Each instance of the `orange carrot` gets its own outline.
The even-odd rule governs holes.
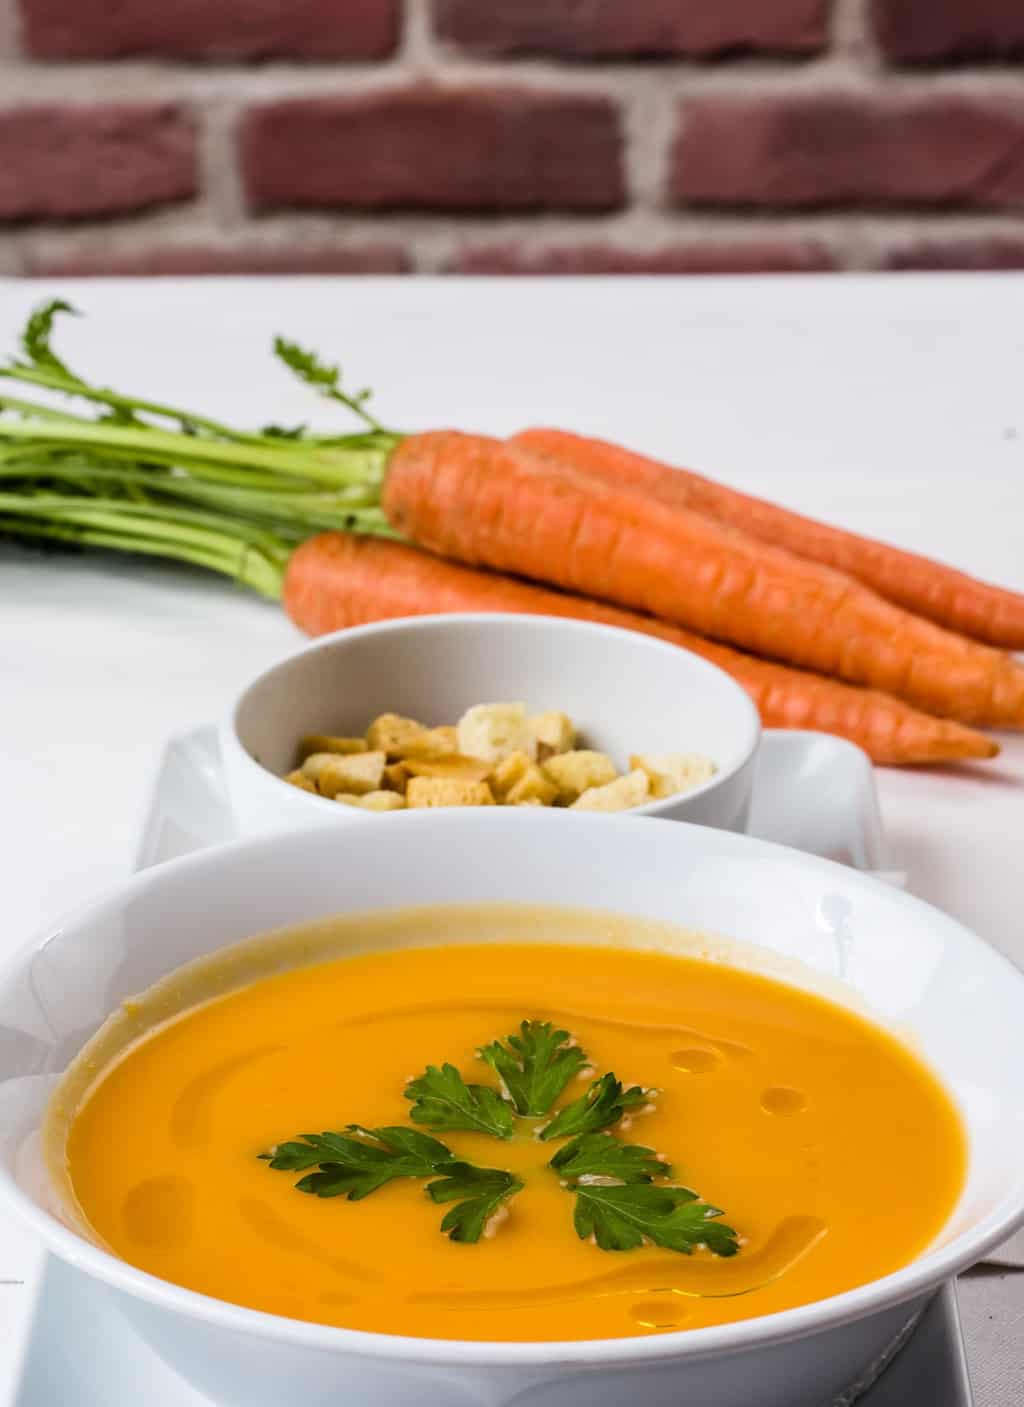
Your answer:
[[[525,450],[485,437],[445,431],[410,436],[393,451],[384,485],[383,506],[391,526],[407,538],[443,556],[528,577],[647,613],[763,655],[900,696],[929,712],[969,722],[1024,727],[1024,670],[1009,657],[946,631],[887,602],[844,575],[759,542],[691,510],[667,506],[642,491],[622,489],[558,466]]]
[[[877,762],[896,765],[992,757],[1000,751],[995,741],[953,722],[932,718],[885,694],[844,685],[822,677],[753,658],[661,622],[586,599],[550,591],[516,579],[470,569],[396,542],[327,532],[302,544],[292,555],[285,579],[284,604],[292,620],[308,633],[315,634],[396,617],[470,611],[564,616],[636,630],[681,646],[707,658],[733,676],[755,701],[765,726],[825,730],[858,744]]]
[[[1024,595],[985,583],[941,563],[797,514],[780,506],[714,482],[691,471],[673,467],[603,441],[553,429],[531,429],[514,436],[511,442],[614,484],[649,490],[666,502],[700,512],[760,540],[848,574],[891,601],[951,629],[992,645],[1012,650],[1024,650]]]

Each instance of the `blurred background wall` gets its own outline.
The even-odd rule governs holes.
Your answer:
[[[198,272],[587,272],[1024,267],[1024,68],[1024,0],[0,0],[0,272],[35,274]]]

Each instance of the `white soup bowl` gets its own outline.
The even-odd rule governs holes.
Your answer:
[[[161,1356],[220,1407],[339,1407],[619,1407],[635,1399],[656,1407],[824,1407],[898,1342],[932,1290],[1007,1237],[1024,1218],[1024,977],[982,941],[927,905],[842,866],[728,832],[688,824],[634,823],[627,817],[495,809],[404,812],[389,818],[387,846],[374,826],[323,828],[246,840],[140,873],[29,944],[0,974],[0,1205],[16,1214],[52,1251],[90,1276],[92,1293],[107,1297]],[[257,933],[326,917],[425,904],[483,904],[492,902],[581,907],[683,925],[724,937],[729,960],[837,985],[841,998],[914,1044],[961,1109],[969,1140],[969,1171],[961,1199],[935,1242],[903,1269],[837,1296],[766,1317],[658,1336],[582,1342],[490,1343],[399,1337],[293,1321],[209,1298],[148,1275],[94,1245],[65,1221],[34,1149],[48,1099],[60,1074],[118,1005],[186,963]],[[929,1149],[921,1148],[920,1177],[929,1176]]]
[[[323,824],[367,822],[380,826],[392,819],[312,795],[281,780],[295,765],[299,740],[306,734],[361,735],[376,715],[391,711],[434,726],[455,723],[471,704],[523,701],[531,713],[554,709],[567,713],[579,727],[583,746],[609,753],[623,771],[631,753],[699,753],[712,759],[718,769],[709,780],[687,792],[632,809],[631,815],[656,815],[741,831],[746,827],[761,731],[757,712],[745,691],[720,669],[688,651],[635,632],[560,618],[515,615],[473,614],[401,619],[348,630],[319,638],[266,670],[245,688],[219,729],[226,783],[238,830],[244,834]]]

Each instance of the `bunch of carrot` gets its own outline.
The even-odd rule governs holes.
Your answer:
[[[195,533],[222,534],[232,549],[203,539],[206,564],[226,570],[236,548],[241,575],[269,595],[279,594],[298,626],[315,633],[396,616],[470,610],[566,615],[643,631],[700,653],[731,673],[750,692],[768,726],[816,728],[850,738],[881,763],[900,764],[992,757],[999,746],[969,725],[1024,728],[1024,669],[1008,652],[1024,648],[1024,596],[981,583],[947,567],[822,524],[606,443],[557,430],[531,429],[506,440],[447,431],[400,436],[384,431],[358,398],[342,393],[338,371],[279,338],[277,352],[314,389],[354,409],[367,423],[360,435],[331,439],[298,431],[235,432],[203,417],[99,391],[68,372],[49,347],[53,308],[39,312],[27,356],[1,374],[103,403],[109,413],[93,422],[15,402],[16,421],[0,420],[0,461],[11,465],[15,491],[0,492],[0,531],[200,559]]]

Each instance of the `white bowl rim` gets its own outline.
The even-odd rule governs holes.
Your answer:
[[[667,660],[683,654],[691,667],[734,694],[747,713],[745,742],[741,737],[741,751],[733,763],[717,770],[711,778],[688,791],[632,808],[629,815],[657,817],[726,783],[746,766],[759,746],[762,730],[759,712],[747,692],[724,669],[687,648],[622,627],[565,617],[506,612],[452,612],[443,614],[402,616],[323,634],[290,651],[250,679],[234,699],[227,716],[227,725],[222,731],[222,743],[230,747],[243,765],[287,786],[283,779],[254,759],[239,738],[238,716],[249,695],[274,674],[285,671],[297,660],[344,643],[376,635],[399,634],[411,628],[427,632],[464,624],[490,624],[508,622],[540,630],[577,632],[625,638],[664,653]],[[296,803],[319,808],[322,799],[294,788]]]
[[[63,1260],[100,1281],[156,1307],[233,1332],[355,1357],[443,1367],[518,1368],[642,1364],[674,1359],[700,1359],[790,1342],[871,1315],[924,1295],[980,1259],[1024,1224],[1024,1203],[1006,1198],[975,1225],[928,1255],[865,1285],[791,1309],[717,1326],[666,1333],[655,1336],[561,1341],[500,1341],[441,1339],[386,1334],[295,1320],[210,1297],[142,1271],[79,1236],[39,1207],[0,1165],[0,1202]],[[318,826],[243,839],[167,861],[156,870],[142,870],[66,914],[16,949],[0,967],[2,984],[63,928],[88,921],[106,906],[125,902],[154,876],[215,868],[221,857],[245,852],[274,854],[322,841],[330,832]],[[815,870],[841,875],[845,885],[884,894],[893,907],[925,910],[962,945],[985,953],[986,960],[1003,966],[1009,981],[1024,982],[1024,975],[1006,957],[960,923],[924,901],[841,864],[766,841],[685,822],[658,821],[659,829],[714,837],[716,844],[753,854],[793,857]],[[489,808],[472,814],[472,822],[498,827],[568,824],[562,811],[524,814],[515,808]],[[468,820],[465,809],[398,812],[391,822],[405,827],[457,827]],[[582,813],[582,824],[617,829],[630,821],[628,814]]]

